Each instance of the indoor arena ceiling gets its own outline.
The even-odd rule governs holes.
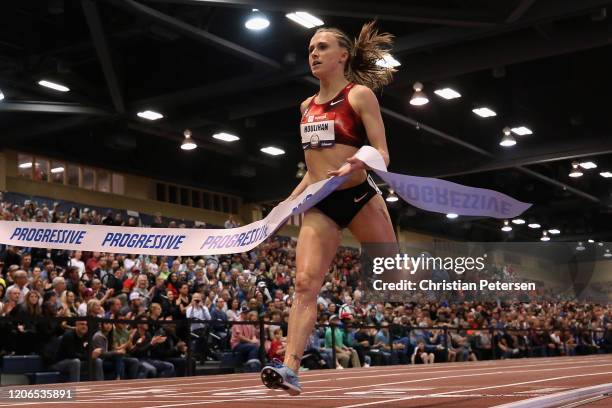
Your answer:
[[[318,90],[307,64],[307,44],[314,29],[307,29],[286,18],[287,13],[304,10],[354,35],[364,22],[376,17],[380,28],[397,36],[393,55],[401,64],[394,83],[379,94],[391,156],[390,171],[422,176],[434,176],[469,185],[494,189],[535,204],[524,217],[561,230],[560,240],[612,240],[612,179],[599,175],[612,170],[612,117],[609,100],[612,93],[612,18],[607,15],[611,1],[539,0],[488,1],[484,0],[407,1],[262,0],[3,0],[0,4],[0,89],[5,98],[0,104],[0,146],[187,185],[240,194],[248,201],[273,202],[286,196],[297,182],[297,164],[304,159],[298,136],[299,102]],[[451,220],[398,203],[390,205],[394,219],[404,227],[469,240],[537,240],[542,231],[516,227],[511,234],[502,233],[499,220],[463,218]],[[514,137],[518,143],[509,149],[499,145],[505,127],[527,126],[534,134]],[[246,29],[244,23],[255,7],[271,21],[267,29],[257,32]],[[422,82],[430,103],[417,107],[409,104],[415,80]],[[572,162],[593,161],[598,167],[577,178],[569,177]],[[199,148],[191,152],[179,149],[186,128],[190,129]],[[69,86],[71,92],[59,93],[37,85],[42,78]],[[211,138],[220,130],[240,136],[240,140],[230,144]],[[152,122],[138,117],[137,111],[159,111],[165,118]],[[471,112],[482,105],[494,110],[498,116],[483,119]],[[272,157],[259,151],[270,144],[286,150],[284,155]],[[449,101],[433,93],[447,87],[462,95]]]

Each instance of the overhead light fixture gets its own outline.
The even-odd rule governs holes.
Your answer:
[[[236,141],[240,139],[238,136],[228,133],[224,132],[220,132],[220,133],[213,134],[213,138],[227,142],[232,142]]]
[[[163,115],[157,112],[146,110],[147,111],[139,112],[138,111],[137,116],[148,120],[156,120],[160,119],[164,117]]]
[[[592,244],[592,243],[596,242],[592,239],[589,239],[587,242]]]
[[[509,225],[509,221],[508,220],[504,220],[504,224],[502,228],[501,229],[502,231],[507,232],[512,231],[512,227]]]
[[[246,28],[254,31],[258,31],[262,30],[266,28],[270,25],[270,21],[268,20],[266,16],[257,9],[253,9],[249,17],[245,23]]]
[[[38,83],[39,85],[62,92],[67,92],[71,90],[67,87],[63,85],[49,81],[45,80],[40,80]]]
[[[20,163],[18,167],[22,169],[24,169],[31,168],[32,166],[32,162],[27,162],[23,163]]]
[[[548,233],[553,234],[555,235],[560,234],[561,231],[559,229],[555,228],[551,229],[548,229]]]
[[[450,88],[442,88],[444,89],[439,89],[434,91],[434,93],[443,98],[448,100],[457,98],[461,98],[461,94],[454,90]]]
[[[454,213],[450,213],[446,214],[446,217],[450,219],[454,219],[458,218],[458,214]]]
[[[541,238],[539,239],[542,241],[549,241],[550,239],[550,238],[545,230],[544,232],[543,230],[543,234]]]
[[[612,257],[612,252],[611,254],[609,249],[606,249],[605,254],[604,252],[604,257],[608,258],[611,257]]]
[[[576,248],[576,250],[580,251],[584,251],[586,249],[582,242],[578,242],[578,244]]]
[[[597,168],[597,166],[594,162],[589,161],[587,162],[578,163],[580,164],[578,165],[584,169],[590,169]]]
[[[286,14],[287,18],[299,24],[308,29],[323,25],[325,23],[321,19],[306,12],[300,11],[295,12]]]
[[[279,148],[272,146],[266,146],[268,147],[261,148],[260,151],[262,151],[264,153],[274,156],[281,155],[285,154],[285,151]]]
[[[298,170],[296,174],[296,178],[300,178],[300,179],[304,177],[306,173],[306,167],[305,163],[301,162],[300,162],[297,164]]]
[[[505,127],[503,130],[504,135],[502,139],[499,144],[504,147],[511,147],[515,145],[516,145],[516,141],[512,135],[509,127]]]
[[[519,126],[521,127],[515,127],[511,129],[512,132],[520,136],[529,135],[531,135],[533,132],[528,128],[524,126]]]
[[[517,219],[513,219],[512,222],[513,223],[517,225],[522,225],[526,223],[526,221],[525,220],[520,218],[515,218]]]
[[[2,91],[0,91],[0,101],[4,99],[5,97]]]
[[[186,150],[191,150],[196,149],[197,145],[193,140],[191,137],[192,136],[192,132],[188,129],[187,129],[183,132],[184,136],[184,139],[181,145],[181,149]]]
[[[598,242],[598,246],[602,247],[604,245],[603,242]]]
[[[612,172],[608,171],[604,171],[606,172],[601,172],[600,175],[601,176],[605,178],[612,178]]]
[[[472,110],[475,114],[483,118],[491,117],[496,116],[496,112],[486,107],[480,107],[482,108],[477,108]]]
[[[53,168],[49,171],[51,171],[51,173],[55,174],[64,172],[64,167],[60,166],[58,167]]]
[[[391,55],[386,53],[382,59],[377,60],[376,65],[386,68],[394,68],[401,65],[402,64]]]
[[[530,223],[529,222],[528,227],[533,229],[537,229],[541,228],[541,225],[538,223],[532,222],[534,223]]]
[[[578,162],[572,162],[572,170],[569,174],[570,177],[575,178],[580,177],[584,174],[580,171]]]
[[[393,190],[390,189],[389,192],[389,194],[386,199],[387,202],[397,202],[399,199]]]
[[[413,88],[415,92],[413,94],[410,100],[410,104],[416,106],[421,106],[427,104],[429,101],[427,97],[423,91],[423,85],[422,83],[418,81],[414,83]]]

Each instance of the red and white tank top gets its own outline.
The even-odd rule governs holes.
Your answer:
[[[300,125],[300,130],[303,149],[314,148],[323,148],[330,147],[338,143],[357,147],[358,148],[368,143],[367,135],[361,119],[353,109],[348,101],[348,97],[350,90],[355,84],[350,83],[328,102],[323,104],[319,104],[315,103],[316,94],[311,100],[303,114]]]

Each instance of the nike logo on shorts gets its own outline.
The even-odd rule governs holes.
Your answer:
[[[354,198],[354,202],[357,203],[361,201],[362,199],[366,197],[368,193],[366,192],[364,195],[358,198]]]
[[[330,105],[331,106],[332,106],[341,102],[345,99],[344,98],[336,101],[331,102]]]

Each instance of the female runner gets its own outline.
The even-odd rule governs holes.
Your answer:
[[[347,227],[360,243],[396,243],[396,238],[384,200],[375,183],[367,173],[365,164],[353,156],[361,146],[368,144],[378,150],[388,166],[389,158],[384,127],[378,102],[374,92],[391,81],[394,70],[375,64],[390,51],[393,36],[387,33],[379,34],[372,21],[363,26],[357,39],[353,41],[343,32],[334,28],[322,28],[316,31],[309,44],[309,62],[312,74],[320,81],[320,91],[302,102],[300,132],[308,171],[288,199],[296,198],[309,185],[332,176],[347,176],[346,181],[335,191],[305,213],[298,239],[296,254],[297,267],[294,298],[289,320],[287,342],[284,364],[274,363],[263,368],[261,375],[263,383],[269,388],[281,388],[291,395],[298,395],[302,390],[297,376],[306,341],[312,330],[317,314],[316,299],[341,240],[341,229]]]

